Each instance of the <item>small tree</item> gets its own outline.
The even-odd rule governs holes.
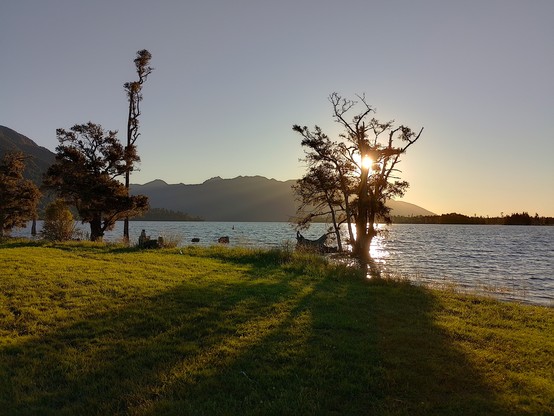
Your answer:
[[[304,160],[308,165],[308,173],[296,183],[295,191],[303,202],[299,209],[301,211],[311,206],[317,209],[303,216],[298,222],[299,227],[308,226],[313,219],[323,213],[318,213],[317,207],[326,206],[333,217],[333,225],[339,250],[342,250],[340,227],[342,223],[350,221],[351,205],[351,197],[354,187],[354,176],[352,172],[356,169],[349,157],[345,156],[348,152],[344,145],[333,141],[316,125],[312,132],[305,126],[294,125],[292,129],[302,136],[302,145],[305,149],[306,156]],[[350,241],[354,241],[355,237],[350,226],[348,228]]]
[[[297,221],[297,228],[307,228],[313,220],[319,217],[325,220],[331,219],[332,226],[329,232],[334,232],[339,251],[343,251],[340,230],[340,226],[346,219],[345,211],[342,201],[340,191],[339,180],[336,174],[329,165],[322,164],[313,166],[309,169],[308,173],[292,187],[301,202],[297,212],[300,215]]]
[[[125,149],[125,160],[126,164],[125,179],[125,187],[128,193],[130,185],[130,174],[134,167],[135,162],[141,161],[137,154],[135,142],[141,134],[138,132],[140,111],[140,103],[142,100],[142,87],[148,76],[154,70],[149,65],[152,55],[148,50],[139,50],[134,61],[138,78],[136,81],[128,82],[123,85],[126,92],[129,104],[127,128],[127,143]],[[124,222],[124,240],[129,241],[129,217],[125,217]]]
[[[148,209],[148,198],[142,195],[129,196],[125,187],[118,179],[126,173],[126,157],[123,147],[116,137],[117,132],[111,131],[105,132],[100,125],[90,123],[76,126],[67,131],[61,128],[56,131],[60,144],[56,149],[57,153],[55,163],[48,169],[44,183],[46,188],[54,190],[61,198],[75,205],[83,223],[89,223],[91,231],[90,236],[91,241],[102,240],[105,231],[113,229],[115,222],[128,216],[134,216]]]
[[[45,212],[43,227],[41,231],[41,235],[45,239],[53,241],[66,241],[73,238],[75,231],[75,221],[73,215],[64,200],[58,199],[51,203],[46,207]]]
[[[369,249],[372,240],[377,234],[374,224],[380,218],[390,223],[390,210],[386,204],[388,200],[403,195],[408,186],[406,181],[399,180],[397,167],[401,157],[421,136],[423,128],[417,133],[403,125],[395,127],[393,121],[382,123],[369,116],[376,111],[366,103],[365,96],[359,96],[359,101],[343,99],[339,94],[333,93],[329,97],[333,110],[333,119],[345,129],[337,141],[332,141],[316,126],[314,131],[296,125],[292,128],[302,136],[302,144],[306,149],[309,172],[298,184],[299,189],[306,188],[303,184],[319,169],[331,170],[335,179],[335,195],[341,195],[338,200],[328,199],[334,210],[344,212],[353,252],[360,260],[369,261]],[[316,201],[328,192],[328,181],[317,184],[319,193],[310,192],[312,202]],[[349,113],[353,113],[352,117],[348,120]],[[356,111],[357,106],[362,107]]]
[[[28,221],[36,217],[37,206],[41,195],[38,188],[32,181],[24,179],[23,174],[25,166],[25,156],[19,152],[5,154],[0,163],[0,238],[3,237],[5,232],[9,232],[15,227],[25,227]]]

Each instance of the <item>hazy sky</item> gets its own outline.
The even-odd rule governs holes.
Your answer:
[[[264,0],[140,1],[16,0],[2,2],[0,9],[0,123],[25,135],[54,152],[57,142],[54,130],[90,121],[120,132],[119,139],[125,140],[127,105],[123,84],[136,78],[133,62],[138,49],[149,49],[155,69],[144,86],[139,147],[142,162],[131,182],[144,183],[159,178],[169,183],[200,183],[213,176],[260,175],[280,180],[297,179],[304,173],[300,137],[291,130],[292,124],[319,125],[330,135],[339,134],[338,125],[332,123],[328,94],[335,91],[348,98],[363,93],[382,121],[393,119],[416,130],[425,127],[422,139],[407,152],[400,167],[411,186],[404,199],[437,213],[458,212],[470,215],[495,215],[525,211],[554,217],[554,0],[399,1],[343,0]]]

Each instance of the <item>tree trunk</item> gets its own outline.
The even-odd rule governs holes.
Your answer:
[[[91,233],[90,236],[90,240],[94,242],[97,241],[102,241],[104,233],[102,227],[102,219],[101,215],[95,215],[91,221],[90,222]]]
[[[129,217],[125,217],[124,220],[124,240],[128,245],[129,239]]]
[[[337,224],[336,214],[333,208],[331,206],[331,211],[333,227],[334,228],[337,241],[337,248],[339,252],[342,252],[342,245],[340,231],[340,224]]]
[[[369,192],[368,175],[369,172],[367,168],[362,168],[361,175],[361,181],[358,193],[356,227],[356,240],[354,246],[354,253],[360,260],[364,261],[369,258],[369,251],[371,240],[368,234],[368,217],[371,201],[368,192]]]
[[[355,251],[356,257],[362,261],[366,261],[370,259],[370,247],[372,238],[370,234],[367,233],[367,227],[362,227],[364,228],[364,232],[361,236],[357,236]]]
[[[129,244],[129,218],[127,215],[124,219],[123,239],[126,244]],[[129,196],[130,177],[130,173],[128,169],[125,175],[125,185],[127,192],[127,196]]]
[[[128,245],[129,241],[129,218],[127,215],[124,219],[123,239]],[[128,160],[126,162],[127,165],[127,169],[125,175],[125,187],[127,192],[127,196],[129,196],[130,178],[130,172],[129,170],[130,168]]]
[[[374,226],[373,221],[370,217],[365,224],[361,223],[357,223],[357,232],[359,233],[357,236],[356,243],[354,246],[354,253],[358,259],[364,262],[371,260],[370,249],[372,241],[376,234]],[[362,230],[360,234],[360,229]]]
[[[130,180],[130,176],[131,162],[129,156],[129,151],[132,144],[133,128],[133,122],[132,124],[134,110],[135,100],[134,96],[129,96],[129,107],[127,125],[127,145],[125,148],[126,167],[125,178],[125,187],[127,192],[127,196],[129,196]],[[124,223],[123,238],[126,243],[129,243],[129,218],[127,215],[124,219]]]
[[[352,213],[351,208],[349,201],[350,196],[348,191],[348,187],[345,182],[343,174],[341,172],[341,189],[344,199],[345,206],[345,210],[347,214],[347,228],[349,235],[349,239],[351,244],[355,244],[355,239],[352,227],[351,218],[352,220],[351,213]]]

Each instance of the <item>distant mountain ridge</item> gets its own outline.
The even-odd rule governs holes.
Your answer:
[[[49,150],[41,146],[37,145],[34,141],[10,128],[0,125],[0,159],[5,153],[19,151],[30,157],[26,162],[25,177],[32,180],[39,186],[42,182],[42,177],[50,165],[54,163],[55,158],[55,154]]]
[[[168,184],[160,180],[156,180],[143,185],[131,184],[131,193],[148,195],[151,207],[170,209],[187,213],[194,216],[198,216],[210,221],[288,221],[290,217],[294,215],[296,207],[291,187],[295,182],[294,180],[283,182],[259,176],[239,177],[232,179],[212,178],[201,184],[186,185],[182,184]]]
[[[144,184],[131,184],[131,194],[144,194],[149,197],[151,207],[177,211],[210,221],[289,221],[296,213],[297,203],[292,188],[296,180],[280,181],[259,176],[241,176],[231,179],[223,179],[218,176],[207,180],[201,184],[168,184],[160,179]],[[7,127],[0,126],[0,158],[7,152],[19,151],[29,156],[26,167],[25,176],[40,186],[43,175],[55,160],[55,154],[49,150],[36,144],[33,140]],[[404,216],[435,215],[433,213],[413,204],[400,201],[390,201],[389,205],[393,210],[393,215]]]
[[[133,194],[148,195],[151,207],[168,209],[184,212],[190,215],[201,217],[209,221],[288,221],[296,215],[297,203],[292,187],[297,180],[280,181],[259,176],[240,176],[232,179],[212,178],[201,184],[186,185],[182,184],[169,184],[159,179],[142,185],[132,184],[130,189]],[[405,216],[434,215],[433,213],[416,205],[401,201],[390,201],[389,205],[392,209],[392,215]]]

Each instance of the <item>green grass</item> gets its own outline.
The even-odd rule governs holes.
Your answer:
[[[383,280],[367,280],[354,270],[326,264],[321,258],[276,250],[259,251],[213,247],[147,251],[110,245],[84,243],[52,244],[9,240],[0,244],[0,414],[10,415],[470,415],[554,415],[554,309],[508,303]]]

